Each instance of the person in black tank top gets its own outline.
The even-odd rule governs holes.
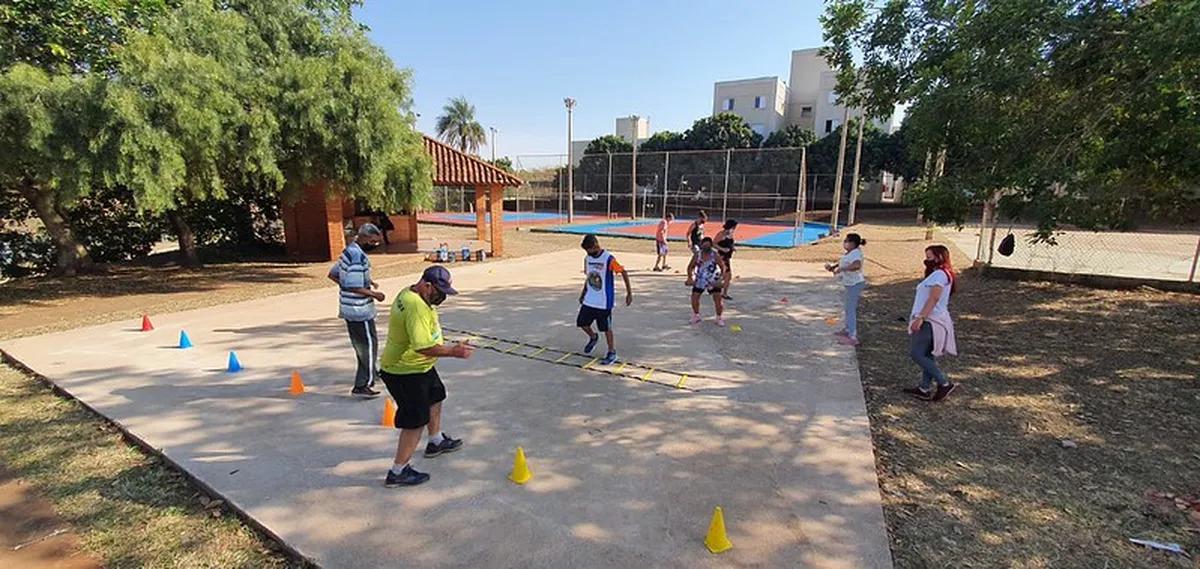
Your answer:
[[[690,226],[688,232],[688,237],[689,245],[694,255],[698,253],[704,236],[703,227],[708,218],[707,214],[704,210],[700,211],[696,220]]]
[[[734,231],[738,224],[737,220],[729,219],[724,222],[722,231],[718,233],[715,239],[716,248],[724,262],[724,282],[722,295],[724,300],[733,300],[729,294],[729,289],[732,279],[731,259],[735,250],[735,246]]]

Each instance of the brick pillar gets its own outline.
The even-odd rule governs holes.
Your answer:
[[[476,218],[477,240],[481,242],[485,241],[487,235],[486,231],[487,195],[486,187],[475,186],[475,208]]]
[[[503,256],[503,234],[504,230],[503,213],[503,194],[504,188],[501,186],[490,186],[489,190],[491,203],[490,207],[491,219],[491,238],[492,256],[497,257]]]
[[[337,259],[346,245],[345,232],[343,222],[343,199],[339,196],[327,196],[325,202],[325,221],[328,237],[328,260]]]

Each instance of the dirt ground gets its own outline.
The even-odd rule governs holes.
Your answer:
[[[871,420],[886,516],[896,567],[1079,567],[1197,567],[1196,562],[1131,546],[1129,537],[1179,543],[1195,556],[1200,553],[1200,352],[1200,296],[1143,289],[1128,291],[1099,290],[1078,286],[997,280],[966,273],[950,306],[958,324],[960,357],[945,360],[945,370],[962,387],[945,403],[930,404],[908,399],[899,391],[920,377],[908,356],[903,320],[909,308],[925,245],[923,228],[883,218],[853,228],[867,238],[868,287],[861,310],[859,362]],[[143,311],[155,314],[324,286],[325,264],[244,263],[210,266],[198,272],[169,268],[122,267],[105,276],[14,282],[0,286],[0,337],[24,336],[116,319],[136,320]],[[513,257],[578,246],[579,236],[508,231],[505,246]],[[742,249],[737,258],[809,261],[833,261],[841,251],[838,242],[824,242],[792,250]],[[425,264],[416,255],[376,258],[375,273],[381,277],[413,272]],[[422,234],[453,242],[473,236],[472,229],[422,225]],[[606,238],[601,243],[612,251],[648,251],[650,241]],[[4,370],[9,388],[28,394],[44,388]],[[27,476],[20,464],[9,464],[20,476]],[[676,255],[672,263],[681,267],[686,259]],[[965,267],[968,258],[960,254],[955,261]]]

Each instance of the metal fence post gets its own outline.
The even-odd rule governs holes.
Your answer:
[[[1189,277],[1189,282],[1195,282],[1196,276],[1198,261],[1200,261],[1200,238],[1198,238],[1196,251],[1194,255]]]
[[[795,214],[792,243],[793,241],[793,247],[797,246],[797,234],[800,228],[803,224],[805,193],[806,163],[806,146],[802,151],[799,177],[797,191],[797,201],[795,209]]]
[[[669,165],[670,153],[665,151],[664,156],[665,156],[664,175],[662,186],[662,190],[663,192],[661,217],[665,218],[667,211],[668,204],[667,191],[669,180]]]
[[[724,177],[724,186],[722,206],[722,221],[724,222],[727,218],[726,214],[727,210],[727,201],[728,193],[729,177],[731,154],[731,149],[727,149],[726,156],[726,165]]]
[[[611,219],[612,217],[611,203],[612,199],[612,180],[613,182],[612,173],[612,153],[608,151],[608,166],[607,187],[606,210],[606,219]]]
[[[637,189],[636,179],[637,155],[636,132],[635,133],[632,155],[631,178],[631,219],[636,221],[637,217],[636,197]]]

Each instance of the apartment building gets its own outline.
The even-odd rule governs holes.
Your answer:
[[[646,141],[650,136],[650,121],[648,117],[619,117],[615,119],[614,134],[632,144],[635,140],[638,145]],[[584,140],[571,140],[571,150],[574,166],[579,166],[585,151],[592,139]]]
[[[816,47],[792,51],[789,81],[785,84],[776,77],[768,77],[718,82],[714,84],[713,113],[731,112],[745,119],[755,131],[764,136],[789,125],[798,125],[823,136],[836,130],[842,123],[846,108],[839,102],[835,92],[837,76]],[[884,132],[893,132],[898,126],[904,114],[898,109],[890,118],[872,120]],[[851,108],[850,118],[858,116],[862,110],[858,108]]]
[[[734,112],[745,119],[753,131],[765,137],[771,132],[785,127],[786,108],[789,90],[786,84],[776,76],[719,82],[714,85],[713,115],[723,112]]]

